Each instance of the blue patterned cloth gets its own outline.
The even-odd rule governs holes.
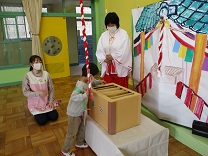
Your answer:
[[[171,0],[169,3],[165,2],[160,2],[144,7],[140,17],[137,22],[135,28],[137,32],[143,32],[141,31],[147,32],[151,30],[155,27],[162,16],[166,16],[173,21],[183,27],[189,28],[190,29],[197,33],[199,33],[208,34],[208,0]]]
[[[169,18],[175,22],[183,27],[189,28],[190,29],[197,33],[201,33],[206,34],[208,33],[208,1],[206,0],[173,0],[168,4],[171,5],[177,5],[177,14],[175,15],[170,15]]]
[[[138,20],[135,27],[137,33],[138,32],[147,32],[153,29],[157,24],[160,18],[158,14],[157,13],[158,8],[160,7],[160,3],[156,3],[156,4],[149,5],[145,7],[144,8],[139,19]]]

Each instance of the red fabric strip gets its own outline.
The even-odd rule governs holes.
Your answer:
[[[152,86],[152,75],[153,74],[149,73],[149,87],[151,90]]]
[[[201,118],[201,114],[203,109],[204,104],[204,100],[202,98],[198,98],[194,111],[194,113],[198,118],[199,120]]]
[[[189,109],[191,102],[193,94],[193,92],[191,88],[188,88],[187,91],[186,97],[184,103]]]
[[[140,85],[140,93],[142,94],[142,98],[144,96],[144,92],[142,88],[144,87],[142,87],[143,85],[143,81]]]
[[[147,91],[147,77],[145,77],[143,84],[144,88],[143,86],[144,90],[144,93],[148,92]]]
[[[175,95],[179,98],[181,98],[183,87],[183,83],[182,82],[178,82],[176,88],[176,90]]]
[[[115,63],[114,61],[111,65],[111,72],[114,73],[115,73]]]

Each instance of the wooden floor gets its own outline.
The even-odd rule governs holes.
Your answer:
[[[53,81],[55,89],[55,98],[63,101],[57,109],[59,114],[59,120],[55,122],[50,122],[44,126],[40,126],[36,124],[33,117],[30,113],[27,108],[27,104],[26,99],[23,95],[21,89],[21,85],[18,85],[10,87],[1,87],[0,90],[0,156],[39,156],[61,156],[60,150],[64,143],[64,140],[67,128],[68,119],[66,114],[66,110],[69,98],[74,88],[75,84],[79,77],[77,76],[55,79]],[[169,137],[169,156],[199,156],[199,154],[179,142],[172,137]],[[96,154],[89,148],[84,150],[82,149],[76,150],[73,146],[72,151],[78,156],[95,156]]]

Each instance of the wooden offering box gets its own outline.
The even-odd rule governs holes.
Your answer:
[[[140,124],[141,106],[141,94],[138,93],[129,89],[123,87],[114,83],[110,83],[108,84],[102,85],[95,87],[92,89],[93,93],[93,101],[89,100],[89,115],[96,121],[105,129],[107,130],[110,135],[116,134],[116,133],[132,127],[136,126]]]

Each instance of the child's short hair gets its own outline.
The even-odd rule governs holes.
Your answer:
[[[90,74],[92,74],[94,76],[98,74],[99,72],[99,70],[96,64],[92,63],[89,63]],[[87,73],[86,64],[82,67],[82,76],[83,76],[87,77]]]

